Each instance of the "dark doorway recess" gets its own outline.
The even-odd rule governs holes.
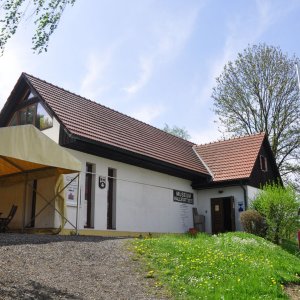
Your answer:
[[[108,168],[108,184],[107,203],[107,229],[116,229],[116,178],[116,170],[111,168]]]
[[[37,192],[36,194],[37,188],[37,180],[34,180],[32,186],[32,192],[31,205],[30,222],[28,225],[29,228],[34,228],[35,226],[35,222],[36,206],[36,202]]]
[[[91,220],[92,208],[92,188],[93,172],[93,165],[88,163],[86,165],[86,169],[85,188],[85,199],[87,207],[86,216],[86,223],[84,227],[87,228],[92,228]]]
[[[232,197],[225,197],[221,198],[215,198],[211,199],[211,206],[212,228],[212,233],[214,234],[232,231],[235,231],[235,213],[234,198]]]

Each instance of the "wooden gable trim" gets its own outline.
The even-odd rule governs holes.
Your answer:
[[[14,113],[18,110],[29,105],[39,102],[44,106],[46,110],[51,116],[57,118],[58,122],[62,123],[51,108],[31,84],[29,80],[27,80],[26,76],[22,73],[17,82],[14,88],[6,102],[0,114],[0,127],[6,127],[9,122],[13,116]],[[33,98],[29,100],[22,104],[23,97],[27,89],[37,95]]]
[[[29,88],[27,83],[24,80],[23,76],[21,75],[18,80],[13,89],[2,109],[0,115],[0,127],[4,127],[8,123],[16,109],[18,102],[23,95],[25,91],[25,90]]]
[[[57,115],[49,105],[43,98],[40,94],[33,86],[26,76],[22,73],[23,78],[28,85],[31,91],[35,91],[34,92],[37,96],[37,97],[41,103],[45,106],[46,110],[51,114],[51,117],[55,117],[55,118],[61,126],[62,126],[66,127]]]
[[[282,185],[283,185],[283,183],[277,166],[275,158],[268,140],[267,136],[265,136],[259,151],[255,162],[249,178],[249,183],[250,185],[255,187],[260,188],[267,183],[276,182],[277,182]],[[267,169],[265,170],[261,170],[261,156],[262,156],[266,157],[267,161]]]

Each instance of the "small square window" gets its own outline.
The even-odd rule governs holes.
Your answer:
[[[267,172],[268,168],[267,167],[267,158],[265,156],[261,155],[260,156],[260,167],[263,172]]]

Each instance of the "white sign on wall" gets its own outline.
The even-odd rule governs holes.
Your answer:
[[[65,193],[66,201],[71,204],[76,204],[77,200],[78,186],[78,176],[75,180],[74,178],[79,174],[67,174],[69,175],[65,175],[65,185],[68,185],[66,189],[65,188]]]

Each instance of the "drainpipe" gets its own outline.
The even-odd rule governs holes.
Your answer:
[[[243,190],[244,198],[245,210],[249,209],[248,208],[248,204],[247,193],[246,187],[245,189],[244,185],[241,184],[240,186]]]

